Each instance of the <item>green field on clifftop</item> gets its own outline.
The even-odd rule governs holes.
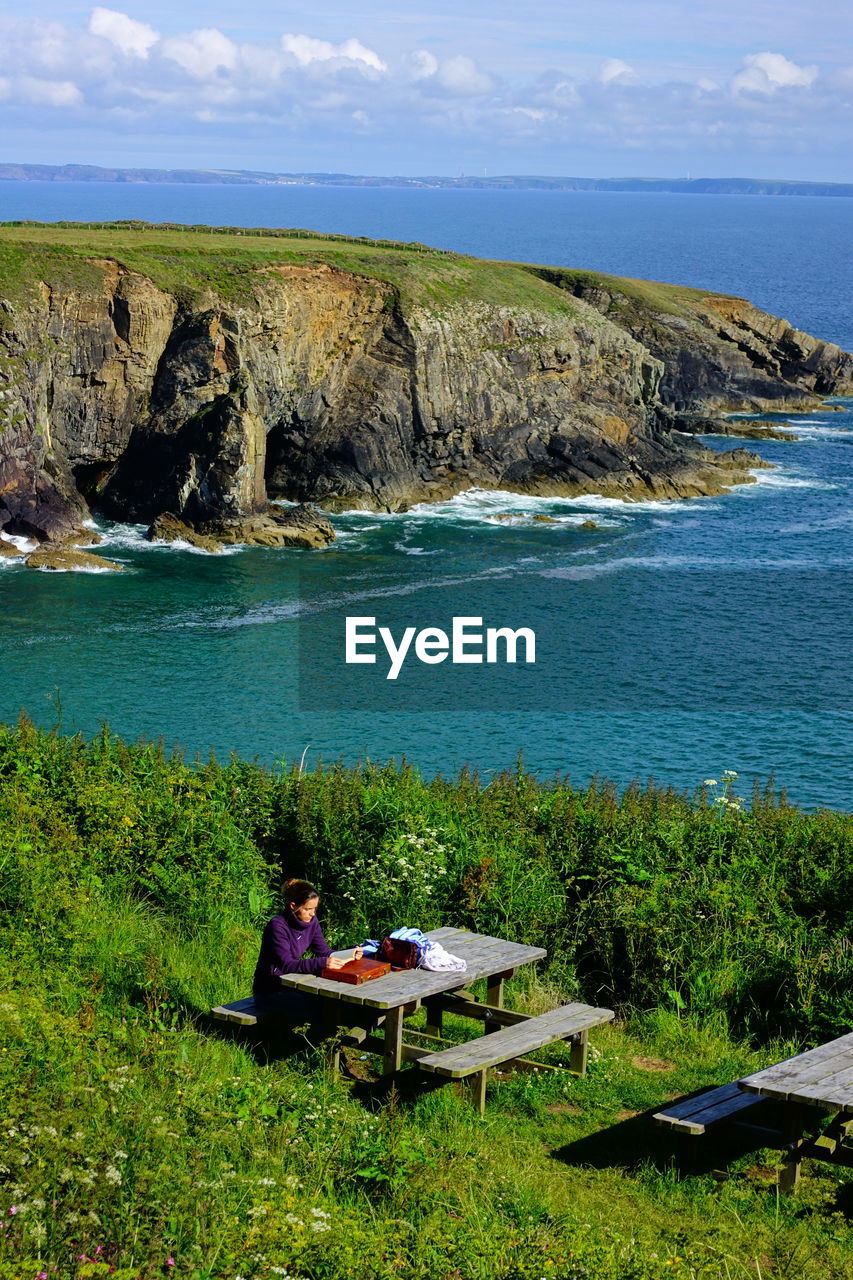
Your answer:
[[[131,223],[44,224],[19,222],[0,224],[0,292],[12,301],[28,297],[39,280],[54,288],[99,289],[102,276],[92,261],[109,257],[153,280],[159,287],[176,294],[213,294],[233,304],[250,297],[252,274],[274,264],[323,264],[389,283],[398,290],[403,301],[436,310],[458,302],[479,302],[556,315],[576,315],[580,308],[566,287],[584,277],[585,283],[602,282],[648,306],[665,311],[681,311],[700,306],[706,293],[684,287],[628,280],[584,272],[558,272],[560,284],[548,282],[536,267],[474,258],[420,245],[290,230],[193,227]]]

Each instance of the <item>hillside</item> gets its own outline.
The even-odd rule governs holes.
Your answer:
[[[776,1200],[773,1152],[712,1146],[695,1175],[679,1183],[671,1173],[669,1140],[647,1116],[669,1097],[733,1078],[850,1025],[850,816],[799,813],[769,789],[756,788],[751,809],[737,806],[728,783],[687,798],[662,789],[538,784],[521,769],[483,785],[472,775],[428,782],[406,767],[269,772],[241,761],[189,765],[149,744],[125,744],[105,730],[90,744],[24,724],[0,730],[0,982],[0,1077],[4,1131],[0,1171],[0,1275],[5,1280],[149,1280],[171,1274],[193,1280],[258,1280],[286,1275],[312,1280],[585,1280],[708,1280],[785,1275],[811,1280],[852,1280],[849,1173],[809,1162],[798,1198]],[[282,875],[307,874],[322,889],[322,917],[333,945],[344,945],[401,923],[451,923],[548,947],[548,964],[507,987],[516,1006],[539,1012],[574,997],[616,1005],[620,1024],[595,1034],[592,1066],[584,1081],[558,1070],[560,1046],[536,1055],[553,1069],[493,1083],[484,1122],[453,1090],[391,1100],[372,1089],[370,1063],[352,1054],[349,1078],[335,1081],[300,1038],[236,1036],[207,1018],[211,1005],[248,993],[262,925],[276,907]]]

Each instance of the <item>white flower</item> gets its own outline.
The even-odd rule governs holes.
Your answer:
[[[107,1181],[113,1185],[120,1186],[122,1181],[121,1173],[119,1171],[114,1165],[108,1165],[105,1171],[104,1176]]]
[[[114,1153],[114,1158],[117,1160],[121,1160],[123,1161],[129,1158],[127,1153],[123,1151],[119,1150]]]
[[[732,770],[725,770],[723,774],[724,777],[735,778],[739,776],[737,772]]]
[[[263,1186],[276,1186],[276,1181],[272,1178],[263,1178],[259,1180],[258,1185]]]
[[[714,786],[718,785],[717,779],[709,778],[704,780],[703,785],[706,786]]]

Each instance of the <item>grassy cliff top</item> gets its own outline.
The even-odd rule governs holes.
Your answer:
[[[578,314],[572,288],[581,284],[614,290],[651,309],[683,313],[699,309],[708,293],[680,286],[628,280],[603,274],[480,259],[412,243],[324,234],[310,231],[152,224],[137,222],[63,223],[12,222],[0,224],[0,294],[12,301],[25,299],[40,280],[56,288],[100,289],[101,273],[91,260],[109,257],[150,278],[160,287],[171,292],[213,293],[236,304],[251,296],[251,274],[273,264],[320,263],[389,283],[398,289],[403,300],[436,310],[459,301],[476,301],[560,315]]]

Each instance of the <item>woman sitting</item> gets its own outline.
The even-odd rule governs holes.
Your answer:
[[[333,970],[342,968],[346,961],[333,956],[316,917],[319,895],[316,889],[306,881],[292,878],[284,886],[285,908],[271,920],[265,928],[253,983],[253,994],[257,997],[285,994],[279,979],[283,974],[298,973],[320,975],[325,968]],[[363,953],[360,948],[355,948],[354,959],[360,959]],[[310,949],[312,956],[305,955]]]

